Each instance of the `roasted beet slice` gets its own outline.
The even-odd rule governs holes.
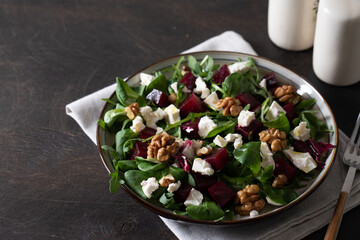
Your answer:
[[[312,156],[314,153],[308,141],[303,141],[295,139],[293,139],[293,143],[294,151],[301,152],[309,152]]]
[[[266,79],[266,86],[268,90],[275,89],[279,86],[278,85],[277,79],[274,72],[271,72],[269,73],[262,78],[265,79]]]
[[[180,112],[181,118],[185,118],[186,116],[192,112],[196,113],[205,112],[206,110],[206,108],[202,101],[193,93],[186,98],[180,106]]]
[[[193,173],[191,174],[195,180],[197,188],[198,189],[202,192],[206,192],[208,188],[217,182],[215,175],[209,176],[203,175],[199,173]]]
[[[296,110],[295,112],[294,104],[291,102],[287,103],[287,104],[283,106],[283,108],[286,112],[286,116],[288,119],[291,125],[292,125],[292,123],[293,119],[297,117]]]
[[[226,77],[230,75],[230,72],[227,65],[225,63],[224,65],[214,72],[213,76],[212,77],[213,81],[215,84],[219,84],[223,82],[224,81]]]
[[[156,134],[156,130],[152,128],[147,127],[145,128],[140,132],[140,136],[138,136],[142,139],[146,139],[155,135]]]
[[[186,137],[190,139],[200,139],[200,137],[198,133],[199,128],[198,127],[198,126],[200,119],[198,118],[193,121],[194,122],[188,121],[190,122],[185,123],[180,126],[181,130],[181,134],[183,138]]]
[[[236,97],[240,102],[243,107],[244,107],[249,104],[250,104],[250,110],[252,111],[257,108],[260,104],[250,93],[243,93],[236,96]]]
[[[156,89],[153,89],[146,97],[146,99],[151,101],[155,104],[160,107],[166,107],[171,104],[170,103],[168,99],[168,96],[162,92]]]
[[[181,155],[176,155],[175,158],[179,163],[181,168],[187,172],[190,173],[190,166],[186,157],[184,154],[179,154]]]
[[[247,127],[243,127],[239,125],[236,126],[235,130],[236,132],[241,134],[242,135],[244,140],[247,141],[255,140],[259,138],[258,134],[262,131],[263,127],[263,123],[259,120],[255,119]]]
[[[226,149],[227,148],[215,148],[211,155],[207,156],[204,160],[211,164],[212,168],[216,170],[222,170],[229,161],[230,160],[229,155]]]
[[[295,178],[297,174],[296,173],[296,169],[293,167],[285,160],[280,157],[278,157],[275,162],[275,166],[274,173],[273,171],[274,176],[278,176],[280,174],[284,174],[287,178],[288,182],[292,182]]]
[[[232,190],[224,183],[220,181],[208,188],[208,192],[212,198],[220,207],[224,207],[226,205],[234,199],[236,193]]]
[[[186,87],[188,89],[192,91],[195,87],[195,82],[197,77],[195,77],[191,72],[187,72],[189,73],[185,74],[179,82],[184,84]]]
[[[181,184],[180,188],[176,191],[174,193],[174,198],[175,202],[180,203],[184,203],[187,198],[192,188],[194,188],[193,186],[186,184]]]
[[[138,156],[139,157],[146,158],[147,156],[147,150],[148,144],[144,142],[140,141],[136,141],[138,142],[135,142],[133,148],[131,150],[130,155],[130,159],[133,160]]]

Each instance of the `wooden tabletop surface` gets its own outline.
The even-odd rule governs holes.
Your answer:
[[[0,239],[176,239],[172,232],[164,225],[157,215],[143,208],[122,191],[112,195],[108,190],[109,177],[99,157],[96,147],[71,118],[65,115],[65,105],[81,97],[114,83],[116,76],[124,77],[158,60],[178,53],[227,30],[233,30],[241,34],[261,56],[271,59],[293,70],[306,78],[326,99],[334,112],[338,125],[346,134],[350,134],[360,107],[360,84],[347,87],[334,87],[321,82],[314,74],[312,67],[312,49],[300,52],[290,52],[278,48],[270,42],[267,33],[267,0],[221,0],[208,1],[186,0],[181,1],[81,0],[73,1],[49,0],[2,0],[0,6],[0,131]],[[338,239],[358,239],[360,232],[358,221],[360,217],[360,206],[344,215]],[[326,226],[305,239],[321,239],[325,234]]]

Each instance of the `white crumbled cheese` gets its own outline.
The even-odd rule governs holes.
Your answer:
[[[267,90],[266,79],[264,79],[266,78],[262,79],[260,83],[258,84],[265,89],[266,90]]]
[[[203,195],[198,191],[196,189],[192,188],[184,204],[186,207],[191,206],[201,205],[203,199]]]
[[[146,126],[155,129],[156,129],[159,127],[155,124],[160,120],[162,120],[165,116],[165,112],[160,108],[159,107],[156,111],[152,111],[151,107],[147,106],[145,107],[140,108],[140,114],[142,115],[146,122]]]
[[[228,142],[233,142],[236,140],[234,139],[241,138],[242,138],[242,135],[237,133],[233,134],[235,133],[230,133],[225,136],[225,140]]]
[[[277,203],[273,201],[269,198],[266,196],[266,199],[268,203],[274,206],[283,206],[283,204]]]
[[[259,212],[256,210],[251,210],[249,214],[250,217],[254,217],[259,215]]]
[[[152,75],[144,73],[140,73],[140,77],[141,85],[148,86],[151,82],[151,81],[155,79],[156,78]]]
[[[294,148],[292,147],[283,151],[285,154],[292,162],[295,166],[306,173],[307,173],[316,168],[317,167],[317,163],[316,162],[308,152],[305,153],[293,151]]]
[[[273,166],[275,169],[275,163],[273,159],[273,154],[270,150],[267,143],[265,142],[261,142],[260,148],[260,152],[262,157],[261,167],[264,169],[265,169],[270,166]]]
[[[211,93],[208,97],[205,98],[204,102],[210,106],[211,108],[216,109],[217,109],[216,106],[216,105],[219,101],[218,94],[217,96],[216,92]]]
[[[145,127],[144,123],[143,125],[143,120],[140,116],[136,116],[134,120],[133,118],[132,125],[130,128],[133,132],[138,133],[142,131]]]
[[[226,146],[228,142],[222,137],[219,135],[218,135],[214,138],[213,143],[218,146],[223,148],[224,147]]]
[[[254,120],[255,120],[255,113],[251,111],[245,110],[244,110],[240,112],[238,119],[238,124],[243,127],[245,127],[249,126],[250,123]]]
[[[173,124],[181,120],[180,115],[180,111],[179,109],[175,107],[176,106],[172,104],[170,105],[164,109],[165,115],[166,120],[171,124]]]
[[[205,116],[201,118],[199,122],[198,127],[199,128],[198,133],[200,137],[205,138],[211,130],[213,130],[217,126],[212,119],[207,116]]]
[[[170,87],[175,91],[173,92],[178,93],[178,87],[177,89],[178,82],[175,82],[170,85]],[[187,88],[185,85],[184,88],[183,87],[182,92],[187,93],[191,93],[191,90],[187,89]]]
[[[239,73],[246,74],[250,68],[250,66],[248,66],[248,62],[246,61],[242,62],[236,62],[228,66],[230,73],[241,72]]]
[[[303,141],[307,141],[310,137],[310,129],[306,128],[307,125],[306,122],[300,122],[298,126],[294,128],[294,130],[290,132],[290,135],[295,139]]]
[[[286,115],[286,111],[275,101],[273,101],[265,117],[266,117],[266,119],[270,121],[276,119],[279,115],[280,112],[284,112]]]
[[[243,142],[242,137],[240,138],[236,138],[234,142],[234,148],[236,149],[240,148],[243,144]]]
[[[183,142],[182,138],[176,138],[175,141],[176,142],[179,144],[179,148],[182,148],[184,144],[184,140]]]
[[[202,173],[200,174],[210,176],[214,174],[214,170],[211,166],[211,164],[204,160],[200,158],[195,158],[193,162],[192,171],[199,173]]]
[[[177,191],[181,185],[181,183],[179,180],[178,182],[169,184],[168,189],[167,187],[167,191],[172,193],[173,192]]]
[[[153,192],[157,190],[159,187],[159,185],[155,177],[151,177],[146,180],[147,181],[143,180],[141,183],[142,189],[146,197],[150,199]]]
[[[198,77],[195,81],[196,88],[193,91],[197,94],[201,94],[200,98],[204,99],[209,96],[210,92],[210,91],[207,87],[206,83],[204,81],[201,77]]]

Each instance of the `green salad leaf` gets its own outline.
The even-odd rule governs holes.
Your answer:
[[[210,201],[204,201],[204,203],[200,205],[196,206],[188,206],[186,209],[187,214],[191,217],[195,219],[204,220],[217,220],[225,216],[225,212],[214,202]]]
[[[234,158],[242,164],[248,167],[254,173],[252,174],[256,174],[260,171],[261,165],[260,144],[260,142],[258,141],[252,141],[254,142],[249,142],[245,144],[239,148],[234,150]]]

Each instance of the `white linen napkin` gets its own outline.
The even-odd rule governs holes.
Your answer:
[[[237,226],[212,226],[182,223],[161,217],[164,222],[175,235],[180,239],[300,239],[317,230],[329,223],[348,169],[342,162],[342,157],[346,144],[349,140],[347,136],[340,129],[338,152],[333,168],[329,175],[317,190],[306,199],[297,205],[279,214],[259,222]],[[105,103],[100,98],[108,98],[115,90],[116,84],[114,84],[66,105],[66,113],[75,120],[94,143],[96,144],[96,121]],[[232,31],[227,31],[204,42],[184,52],[186,53],[196,51],[215,50],[236,51],[256,55],[256,53],[248,43],[238,34]],[[360,204],[360,178],[357,174],[353,186],[345,211],[352,209]]]

